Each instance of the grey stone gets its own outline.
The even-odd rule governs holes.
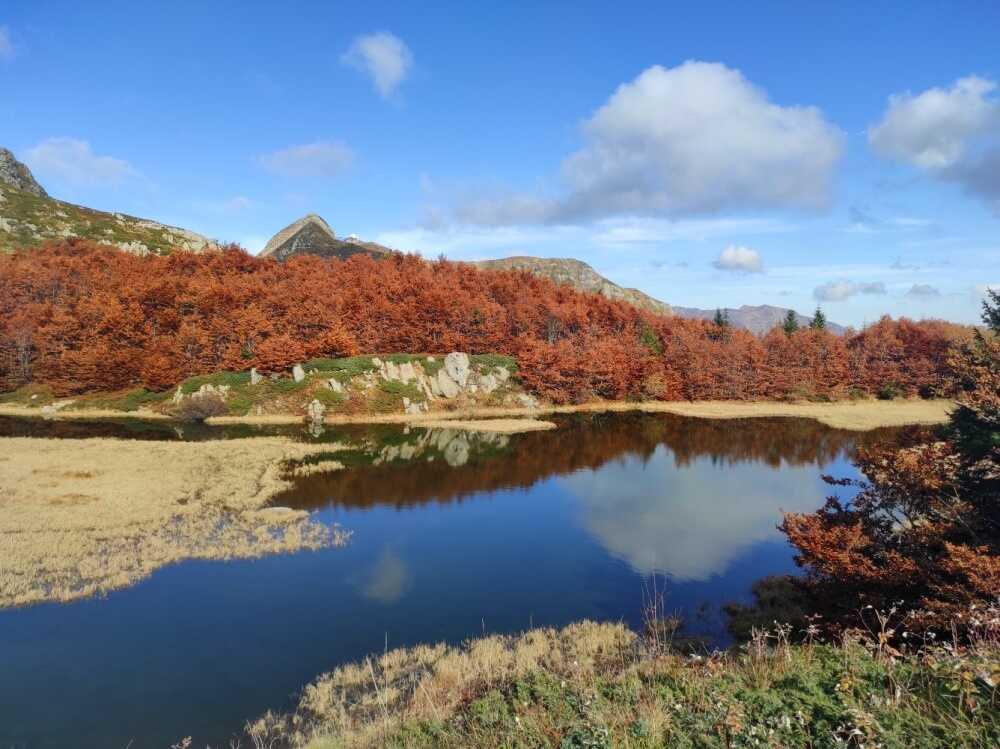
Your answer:
[[[465,387],[469,378],[470,368],[470,360],[468,354],[460,352],[452,352],[447,355],[444,360],[444,371],[446,371],[451,379],[461,387]]]
[[[459,394],[460,390],[459,384],[450,376],[446,369],[441,369],[438,373],[436,380],[442,396],[449,399],[455,398]]]
[[[339,393],[343,393],[345,389],[342,383],[338,379],[334,378],[330,378],[327,383],[330,390]]]
[[[398,371],[400,380],[405,383],[409,383],[417,378],[416,370],[411,362],[406,362],[399,365]]]
[[[305,378],[305,372],[303,368],[300,364],[295,364],[292,370],[292,375],[295,382],[302,382]]]
[[[263,376],[259,374],[256,368],[252,368],[250,372],[250,381],[251,385],[255,385],[259,384],[264,380]]]
[[[322,423],[326,408],[319,400],[315,399],[310,402],[307,408],[307,414],[310,420],[314,423]]]

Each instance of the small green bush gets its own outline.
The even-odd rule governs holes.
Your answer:
[[[880,400],[892,400],[903,395],[903,387],[898,383],[891,381],[882,385],[877,392],[877,398]]]

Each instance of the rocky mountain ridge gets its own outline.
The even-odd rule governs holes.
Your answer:
[[[484,269],[501,270],[521,270],[562,283],[587,292],[598,293],[608,298],[627,302],[635,306],[655,313],[669,315],[674,314],[671,305],[651,297],[636,289],[621,287],[598,273],[588,264],[582,261],[570,258],[542,258],[526,256],[514,256],[500,259],[476,261],[471,264]]]
[[[5,149],[0,149],[0,252],[8,252],[37,245],[46,241],[75,237],[111,244],[125,251],[143,255],[168,253],[174,250],[201,252],[218,247],[217,242],[195,232],[124,214],[100,211],[51,198],[34,178],[29,169]]]

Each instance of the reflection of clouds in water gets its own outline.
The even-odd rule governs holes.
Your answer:
[[[608,463],[599,470],[580,472],[561,479],[560,484],[576,496],[582,506],[582,524],[613,554],[625,560],[639,573],[664,572],[679,581],[702,581],[725,572],[732,561],[758,542],[780,540],[781,511],[812,511],[822,504],[825,494],[818,466],[783,466],[778,471],[761,463],[742,463],[719,466],[707,458],[696,459],[684,468],[676,468],[670,451],[660,446],[647,462],[633,459]]]
[[[396,553],[389,549],[385,549],[379,557],[365,583],[362,591],[365,597],[384,604],[393,604],[410,588],[412,581],[411,575],[406,564]]]

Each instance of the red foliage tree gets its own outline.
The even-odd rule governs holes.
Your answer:
[[[0,391],[32,381],[47,384],[60,394],[131,387],[166,388],[188,376],[222,370],[280,370],[306,358],[394,352],[443,353],[454,350],[517,356],[523,382],[531,389],[559,403],[590,398],[741,399],[838,396],[852,386],[873,394],[890,382],[906,393],[946,391],[951,382],[947,355],[958,333],[946,324],[883,320],[858,334],[842,338],[818,329],[758,338],[745,330],[719,329],[708,322],[653,315],[626,304],[517,271],[483,271],[468,265],[399,254],[379,261],[360,254],[339,262],[303,255],[284,263],[252,257],[236,248],[198,255],[178,251],[168,256],[140,257],[82,240],[69,240],[0,258]]]

